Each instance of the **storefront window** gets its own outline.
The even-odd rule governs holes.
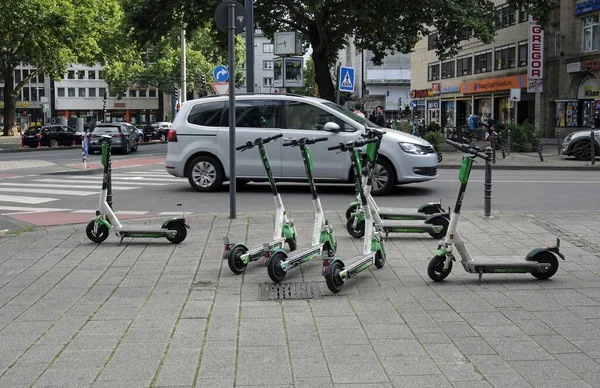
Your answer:
[[[596,128],[600,125],[599,119],[600,105],[600,100],[584,100],[582,106],[582,127],[591,127],[593,123]]]
[[[579,114],[578,109],[578,101],[564,101],[560,102],[556,102],[555,125],[559,127],[577,127]]]
[[[491,98],[485,98],[483,99],[479,99],[475,100],[475,113],[480,117],[482,121],[489,120],[492,116],[492,102]]]
[[[455,127],[454,120],[455,105],[454,101],[446,101],[442,102],[442,127]]]

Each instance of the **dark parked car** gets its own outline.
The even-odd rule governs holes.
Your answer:
[[[34,148],[38,146],[38,142],[42,146],[56,147],[59,146],[70,146],[74,143],[77,145],[81,145],[82,139],[82,133],[68,126],[55,124],[57,125],[48,125],[40,127],[29,127],[22,135],[22,141],[24,146],[29,146],[30,148]]]
[[[142,143],[144,140],[144,135],[143,128],[137,127],[139,126],[134,126],[135,130],[136,140],[138,143]]]
[[[97,151],[101,152],[102,143],[101,136],[106,135],[112,135],[112,145],[111,150],[118,150],[127,155],[131,151],[135,152],[138,148],[138,144],[135,135],[135,129],[133,125],[126,123],[97,123],[90,137],[90,141],[88,150],[90,154],[94,154]]]
[[[144,140],[149,141],[155,139],[164,142],[167,140],[168,133],[172,126],[172,124],[168,122],[157,122],[144,127]]]

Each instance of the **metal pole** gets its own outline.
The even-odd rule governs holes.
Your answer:
[[[508,149],[507,152],[509,156],[511,152],[511,132],[512,131],[508,130],[508,133],[507,146]]]
[[[591,131],[590,134],[590,144],[591,160],[591,164],[594,165],[595,165],[595,156],[596,158],[595,151],[595,142],[594,131]]]
[[[496,162],[496,139],[495,132],[492,132],[491,145],[492,145],[491,148],[489,147],[492,151],[492,163],[495,164]]]
[[[492,170],[490,161],[492,156],[492,147],[487,147],[485,151],[487,158],[485,164],[485,170],[484,193],[484,217],[491,218],[491,209],[492,187]]]
[[[186,81],[186,43],[185,30],[183,27],[181,30],[181,89],[179,98],[182,103],[186,101],[187,88]]]
[[[111,155],[112,141],[108,141],[108,147],[107,154],[108,152],[107,162],[108,166],[107,183],[107,202],[108,206],[112,209],[112,205],[113,201],[112,200],[112,164]]]
[[[235,132],[235,28],[235,1],[229,0],[228,5],[228,33],[229,79],[229,137],[230,183],[230,219],[236,219],[236,175]]]
[[[339,89],[340,75],[340,71],[341,63],[338,63],[337,69],[336,72],[336,104],[340,105],[341,96],[341,92]]]
[[[562,152],[561,147],[561,143],[562,143],[560,139],[560,130],[557,130],[557,143],[558,155],[560,156]]]
[[[249,94],[254,92],[254,21],[254,0],[245,0],[246,18],[245,17],[246,24],[246,90]]]

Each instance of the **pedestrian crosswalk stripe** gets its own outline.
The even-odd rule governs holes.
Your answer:
[[[30,183],[4,182],[0,182],[0,186],[10,186],[29,187],[52,188],[61,188],[84,189],[97,189],[101,188],[101,185],[92,185],[93,181],[88,185],[59,184],[52,184]],[[139,189],[139,187],[113,185],[113,190],[118,191],[124,191],[128,190]],[[42,190],[39,191],[42,192]]]
[[[151,172],[125,172],[122,174],[134,175],[138,175],[144,177],[154,177],[172,179],[179,179],[165,172],[161,173]],[[119,174],[120,175],[124,176],[125,175]]]
[[[135,181],[139,181],[162,182],[166,182],[173,183],[178,181],[177,179],[169,178],[168,176],[156,177],[129,176],[118,175],[112,175],[112,181],[118,180]],[[100,181],[104,178],[101,176],[65,176],[62,181],[91,180],[98,180]],[[178,180],[182,182],[182,180]]]
[[[62,212],[69,211],[72,209],[52,208],[39,208],[29,207],[7,206],[0,206],[0,211],[8,213],[1,213],[3,214],[26,213],[50,212]]]
[[[169,185],[169,183],[151,182],[139,182],[113,182],[113,188],[121,184],[132,184],[136,186],[162,186]],[[56,179],[48,178],[46,179],[39,179],[35,180],[36,182],[57,183],[64,183],[69,181],[62,179]],[[87,184],[101,183],[102,179],[87,179],[89,180],[80,179],[79,182],[72,182],[78,184],[82,183]],[[100,188],[100,186],[97,187]]]
[[[0,192],[13,192],[24,193],[47,194],[62,195],[83,196],[87,196],[91,195],[98,194],[98,191],[85,191],[63,190],[59,190],[43,189],[43,190],[32,188],[0,188]],[[17,196],[13,196],[10,198],[14,198]],[[12,200],[9,202],[13,202]]]
[[[0,195],[0,202],[8,202],[26,204],[39,204],[54,201],[58,201],[57,198],[33,197],[24,196],[6,195]]]
[[[118,215],[142,215],[147,214],[150,212],[146,211],[115,211],[114,213]],[[72,211],[72,213],[85,214],[94,214],[96,210],[88,209],[80,209]]]

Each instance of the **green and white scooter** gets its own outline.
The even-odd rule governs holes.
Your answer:
[[[386,258],[386,254],[383,240],[379,232],[375,230],[373,216],[366,195],[372,184],[373,178],[373,170],[370,171],[365,182],[366,186],[362,187],[361,171],[363,171],[359,147],[376,143],[378,139],[360,139],[346,143],[341,143],[337,146],[329,147],[328,150],[339,150],[343,152],[349,152],[361,199],[361,208],[365,209],[364,214],[365,233],[363,235],[363,253],[357,256],[352,259],[352,264],[346,267],[342,260],[336,257],[323,260],[322,274],[325,278],[327,286],[331,292],[336,293],[340,292],[345,281],[363,271],[374,265],[379,269],[385,265]]]
[[[282,248],[271,253],[265,252],[268,257],[267,268],[269,277],[275,282],[279,282],[283,281],[288,271],[316,257],[321,257],[324,250],[329,257],[334,257],[337,247],[337,242],[332,227],[325,218],[319,197],[318,197],[313,178],[313,163],[310,152],[309,145],[328,140],[327,136],[320,138],[311,138],[289,139],[283,146],[299,147],[304,165],[312,198],[315,216],[311,244],[309,247],[301,248],[290,257]]]
[[[99,205],[95,218],[89,222],[86,228],[86,235],[93,242],[100,243],[106,240],[110,231],[114,232],[116,236],[121,238],[121,242],[125,237],[138,238],[165,238],[169,241],[176,244],[183,242],[187,235],[187,229],[190,228],[185,217],[175,218],[168,219],[162,223],[160,227],[141,225],[132,225],[126,226],[121,224],[113,211],[107,201],[109,189],[112,193],[111,166],[111,150],[112,136],[108,135],[102,135],[102,151],[103,179]]]
[[[439,212],[435,214],[426,214],[407,211],[406,209],[378,208],[370,192],[372,187],[365,184],[368,175],[375,170],[380,143],[385,132],[370,128],[365,128],[364,138],[376,140],[375,142],[369,142],[363,155],[364,163],[363,170],[359,176],[362,176],[362,186],[369,189],[365,194],[370,207],[376,228],[384,233],[387,239],[388,233],[427,233],[432,237],[438,239],[445,236],[449,223],[449,217],[447,213]],[[352,209],[352,205],[346,212],[347,217],[350,209],[350,214],[346,224],[347,231],[352,237],[359,238],[363,237],[365,232],[365,216],[364,207],[358,205]],[[355,178],[355,190],[358,196],[359,178]],[[435,204],[429,204],[429,211],[438,210]]]
[[[447,143],[466,153],[462,158],[462,162],[459,174],[460,186],[456,203],[451,213],[450,227],[444,240],[440,241],[434,257],[430,261],[428,268],[428,276],[435,281],[442,281],[450,274],[455,257],[454,252],[455,248],[461,258],[461,263],[466,271],[470,273],[478,273],[480,283],[483,273],[530,273],[538,279],[547,279],[551,277],[557,272],[559,264],[557,256],[564,260],[564,255],[559,252],[560,239],[557,238],[557,244],[552,247],[541,247],[531,250],[524,258],[520,256],[494,256],[472,257],[469,253],[457,229],[461,208],[472,167],[473,159],[478,158],[488,161],[488,156],[478,149],[446,139]]]
[[[245,144],[235,149],[242,152],[257,147],[271,187],[276,207],[276,214],[274,232],[272,240],[257,247],[250,249],[243,243],[230,243],[228,237],[224,237],[224,248],[223,259],[227,259],[229,267],[233,273],[240,274],[244,272],[251,261],[256,261],[265,256],[265,253],[280,249],[283,247],[284,242],[288,244],[290,251],[296,250],[296,231],[292,219],[287,216],[282,200],[277,188],[272,172],[267,152],[264,145],[283,136],[282,133],[271,137],[258,138],[253,141],[249,141]]]

